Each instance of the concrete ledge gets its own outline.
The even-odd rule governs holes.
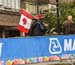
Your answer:
[[[66,60],[68,61],[63,60],[65,61],[60,61],[48,62],[39,63],[29,64],[16,64],[19,65],[50,65],[61,64],[72,64],[71,60]]]

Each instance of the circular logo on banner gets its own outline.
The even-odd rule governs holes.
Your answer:
[[[56,38],[50,38],[49,41],[50,39],[49,50],[50,54],[60,54],[62,52],[62,48],[58,39]]]

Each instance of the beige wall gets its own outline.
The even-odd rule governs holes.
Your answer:
[[[26,3],[26,10],[27,10],[32,14],[38,13],[37,12],[37,5],[32,4],[30,3]],[[48,4],[43,4],[45,5],[38,5],[39,9],[39,11],[48,10],[49,9]]]
[[[16,15],[12,15],[4,14],[0,14],[0,26],[17,26],[19,22],[20,16]]]
[[[75,0],[58,0],[61,2],[71,2],[75,1]],[[55,4],[56,2],[56,0],[49,0],[49,3]]]
[[[31,4],[33,3],[26,2],[25,6],[26,4],[26,8],[25,9],[32,14],[35,14],[36,12],[36,5]]]
[[[49,9],[48,4],[43,4],[45,5],[40,5],[39,8],[39,10],[48,10]]]

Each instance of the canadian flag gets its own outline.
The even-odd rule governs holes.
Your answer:
[[[23,8],[21,11],[21,16],[20,21],[18,26],[18,30],[20,30],[22,32],[28,33],[31,26],[32,19],[32,15],[25,10]]]

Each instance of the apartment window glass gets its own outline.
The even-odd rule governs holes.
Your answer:
[[[19,10],[20,8],[20,0],[0,0],[0,6],[2,4],[3,7],[9,9],[11,8],[12,9],[10,10],[15,9]]]
[[[11,1],[13,0],[8,0],[7,2],[8,6],[7,4],[8,8],[11,8]]]
[[[16,0],[12,0],[12,3],[11,4],[13,9],[15,9],[16,6],[14,5],[16,4],[15,1]]]
[[[16,9],[20,9],[20,0],[15,0],[16,2],[15,1],[16,7]]]
[[[8,0],[3,0],[3,6],[6,7],[7,7],[7,6],[8,2],[7,4]]]
[[[0,0],[0,5],[4,4],[2,2],[2,0]]]

